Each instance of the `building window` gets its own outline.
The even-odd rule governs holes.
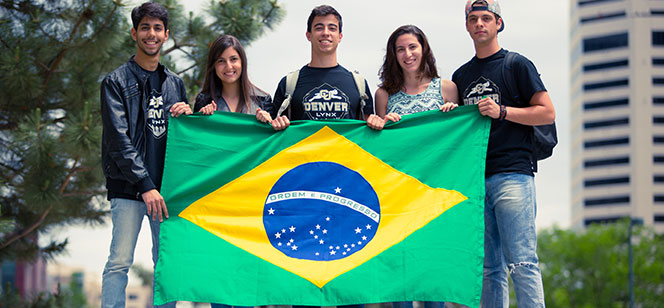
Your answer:
[[[661,164],[664,163],[664,156],[660,155],[655,155],[653,158],[653,163],[657,164]]]
[[[627,98],[620,98],[622,99],[609,100],[605,101],[589,102],[585,102],[584,105],[584,110],[588,110],[606,108],[618,106],[625,106],[629,105],[629,99]]]
[[[664,32],[662,31],[653,31],[652,34],[652,45],[655,46],[664,46]]]
[[[653,182],[656,183],[664,183],[664,175],[659,174],[655,174],[653,177]]]
[[[664,124],[664,116],[654,116],[653,119],[653,124],[657,124],[660,125]]]
[[[606,62],[592,64],[584,65],[583,67],[583,71],[586,72],[601,70],[619,67],[627,67],[629,63],[627,59],[622,60]]]
[[[626,47],[628,46],[628,33],[619,33],[605,36],[583,39],[583,51],[584,53],[603,50]]]
[[[601,13],[595,16],[581,18],[580,21],[582,24],[591,22],[609,20],[624,17],[626,16],[626,14],[623,10],[623,12],[610,13],[606,14],[601,14]]]
[[[609,2],[622,1],[620,0],[579,0],[578,2],[578,6],[582,6],[592,4],[604,2]]]
[[[664,85],[664,78],[662,77],[653,77],[652,81],[653,85]]]
[[[589,219],[585,219],[583,224],[587,227],[588,225],[595,224],[600,223],[598,224],[614,223],[626,217],[620,216],[616,216],[612,217],[599,218]]]
[[[620,165],[624,165],[629,164],[630,160],[629,157],[615,157],[617,158],[600,159],[592,160],[588,160],[584,161],[584,167],[587,168],[600,167],[605,166]]]
[[[664,97],[653,97],[653,104],[656,105],[663,105],[664,103]]]
[[[654,222],[657,223],[664,223],[664,215],[655,215],[654,218]]]
[[[653,137],[653,144],[664,144],[664,136],[658,135],[654,136]]]
[[[602,128],[616,126],[625,126],[629,124],[629,119],[627,118],[619,118],[617,119],[605,120],[601,121],[585,122],[584,125],[584,129],[589,129]]]
[[[628,145],[629,143],[629,138],[627,137],[623,137],[619,138],[605,139],[600,140],[596,140],[584,142],[584,148],[587,149],[601,147],[606,147],[620,145]]]
[[[583,204],[587,207],[599,206],[612,205],[620,205],[629,204],[630,202],[630,196],[617,196],[613,197],[602,198],[590,199],[585,199]]]
[[[624,177],[602,178],[589,180],[585,180],[584,183],[584,187],[605,186],[609,185],[628,184],[630,181],[629,177],[626,176]]]
[[[653,201],[656,203],[664,203],[664,195],[654,195]]]
[[[586,91],[595,90],[608,88],[625,86],[629,85],[629,80],[627,79],[619,79],[621,80],[616,80],[608,81],[593,83],[588,83],[583,85],[584,91]]]

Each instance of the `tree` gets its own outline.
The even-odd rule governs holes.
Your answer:
[[[611,224],[591,224],[583,233],[555,228],[543,231],[538,234],[538,246],[547,306],[552,307],[627,307],[629,302],[628,273],[628,220]],[[655,233],[650,227],[635,227],[633,235],[634,263],[635,302],[640,307],[657,307],[664,301],[664,245],[663,236]]]
[[[137,48],[129,34],[129,9],[122,1],[82,0],[63,1],[47,0],[5,0],[0,3],[0,184],[0,259],[30,259],[38,256],[51,257],[65,249],[67,240],[39,245],[37,235],[57,226],[73,224],[102,225],[106,214],[105,191],[100,159],[101,128],[99,94],[99,82],[109,72],[128,60]],[[182,74],[187,83],[190,97],[194,96],[202,83],[201,65],[205,62],[208,46],[218,34],[225,33],[236,35],[247,44],[279,21],[283,13],[275,0],[229,0],[211,1],[205,15],[199,16],[190,13],[185,17],[184,8],[175,0],[160,1],[169,11],[170,41],[162,51],[164,63],[172,70]]]

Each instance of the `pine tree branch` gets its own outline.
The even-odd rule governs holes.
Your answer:
[[[69,49],[74,48],[80,47],[90,43],[91,42],[105,29],[111,20],[111,18],[115,13],[118,7],[118,5],[114,0],[114,5],[113,9],[108,15],[104,21],[104,22],[92,36],[87,40],[86,41],[76,45],[71,46]]]
[[[192,55],[184,50],[183,48],[185,47],[189,47],[193,48],[197,46],[194,44],[186,44],[178,45],[176,42],[174,45],[163,52],[163,55],[167,55],[171,52],[176,51],[174,50],[179,50],[188,55],[188,56],[193,58],[193,55]]]
[[[66,177],[59,190],[58,189],[58,194],[61,195],[63,194],[64,190],[69,183],[72,177],[77,173],[79,168],[75,165],[77,165],[80,158],[81,157],[76,157],[75,161],[74,162],[70,171]],[[80,169],[84,169],[82,168],[80,168]]]
[[[91,10],[91,8],[95,1],[92,0],[89,5],[80,15],[79,18],[74,26],[66,43],[64,44],[62,49],[58,52],[57,57],[49,69],[45,78],[41,91],[42,95],[39,96],[38,106],[41,107],[43,106],[44,94],[46,91],[47,86],[55,70],[62,60],[71,46],[69,46],[73,40],[76,33],[84,20],[88,18],[87,12]]]
[[[5,47],[9,49],[11,48],[9,44],[0,36],[0,42],[2,42],[2,43]]]
[[[180,75],[198,66],[199,65],[198,63],[194,63],[194,64],[187,68],[181,71],[177,72],[177,75]]]
[[[104,190],[94,190],[90,191],[84,191],[78,192],[64,193],[60,196],[64,197],[72,197],[81,196],[100,195],[102,194],[106,191]]]
[[[267,25],[267,21],[275,10],[277,9],[277,6],[273,4],[270,10],[263,19],[262,22],[262,23]]]
[[[0,245],[0,250],[4,249],[12,244],[17,241],[29,235],[34,232],[37,228],[43,224],[46,218],[52,209],[52,204],[40,215],[39,219],[35,222],[29,227],[25,229],[21,232],[16,232],[12,233],[5,237],[5,239]]]

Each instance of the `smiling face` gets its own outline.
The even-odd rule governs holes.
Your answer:
[[[238,81],[241,75],[242,71],[242,61],[237,51],[232,47],[227,47],[221,54],[214,64],[215,68],[216,74],[223,84],[227,85],[232,84]]]
[[[312,22],[311,31],[306,33],[306,37],[311,42],[313,54],[330,54],[335,53],[338,46],[343,36],[339,28],[339,23],[336,17],[332,13],[324,16],[315,16]]]
[[[476,44],[477,45],[484,45],[492,42],[497,38],[497,34],[502,24],[502,19],[497,19],[493,12],[486,11],[471,11],[466,18],[466,28],[471,37]]]
[[[395,45],[395,51],[397,58],[398,63],[404,72],[410,72],[417,73],[420,68],[422,60],[422,46],[415,35],[410,33],[401,35],[397,39]]]
[[[163,23],[160,19],[153,17],[144,17],[139,23],[137,29],[132,28],[131,32],[132,38],[136,41],[138,46],[137,55],[141,56],[152,57],[158,56],[161,48],[164,43],[168,38],[169,31],[165,27]]]

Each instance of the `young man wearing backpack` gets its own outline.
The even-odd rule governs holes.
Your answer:
[[[482,307],[509,307],[508,270],[514,284],[518,307],[544,307],[544,295],[536,248],[537,244],[535,222],[536,207],[534,179],[534,170],[536,163],[533,152],[533,126],[552,124],[555,117],[554,107],[534,65],[522,55],[515,56],[509,72],[513,78],[505,78],[505,59],[508,52],[499,46],[497,35],[504,27],[498,0],[469,0],[465,6],[466,28],[474,43],[476,55],[453,74],[453,80],[458,86],[460,98],[464,105],[477,104],[481,114],[492,118],[491,128],[486,160],[485,239],[485,251],[483,289],[481,299]],[[515,89],[519,93],[510,93],[510,88]]]
[[[275,130],[282,130],[289,126],[289,120],[366,119],[369,114],[375,113],[373,101],[366,81],[356,73],[352,73],[337,63],[337,48],[343,36],[341,15],[332,7],[327,5],[322,5],[314,8],[308,18],[306,37],[311,43],[311,59],[309,63],[297,71],[293,72],[282,78],[275,93],[273,102],[274,110],[272,114],[262,110],[258,110],[256,116],[259,121],[271,123]]]

